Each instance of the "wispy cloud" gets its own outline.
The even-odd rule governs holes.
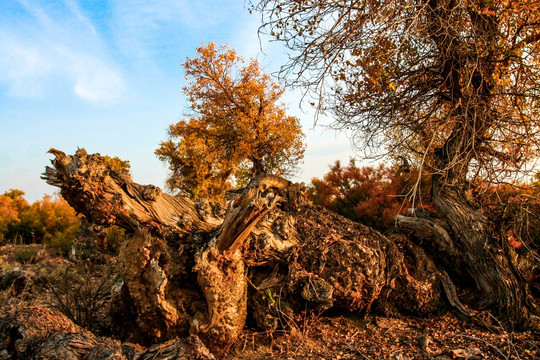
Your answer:
[[[97,36],[98,34],[95,27],[92,23],[89,18],[85,16],[76,1],[72,0],[65,0],[65,2],[67,6],[70,10],[76,19],[91,32],[92,35]]]
[[[23,10],[26,16],[19,17],[16,23],[9,20],[9,10],[0,15],[0,46],[0,82],[6,90],[7,96],[29,98],[45,98],[50,94],[65,88],[83,100],[99,106],[116,103],[122,100],[125,88],[119,67],[107,54],[107,49],[92,23],[83,13],[75,1],[67,0],[60,11],[45,8],[32,1],[21,1],[17,11]]]
[[[41,50],[22,41],[18,41],[8,34],[4,32],[0,32],[0,70],[0,82],[6,85],[8,95],[14,97],[38,98],[42,95],[45,89],[45,84],[53,66],[50,60]]]
[[[163,57],[172,52],[176,52],[182,47],[187,47],[192,50],[202,41],[218,40],[207,36],[214,32],[219,39],[223,36],[224,26],[228,32],[230,24],[224,24],[235,18],[231,12],[239,12],[238,6],[229,6],[229,1],[217,0],[174,0],[150,2],[146,0],[116,0],[112,2],[114,35],[119,49],[128,56],[135,57],[144,61],[149,61],[158,54]],[[240,27],[246,27],[244,23],[240,21],[236,24]],[[178,63],[184,59],[177,59]]]
[[[88,58],[80,57],[77,63],[74,64],[73,69],[76,74],[76,82],[73,87],[75,94],[84,100],[97,105],[108,105],[118,103],[122,101],[125,88],[124,84],[119,74],[98,60],[93,58]]]

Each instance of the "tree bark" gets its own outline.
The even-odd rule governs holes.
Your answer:
[[[133,228],[142,227],[154,235],[164,238],[171,236],[187,241],[185,237],[191,233],[200,232],[208,232],[216,228],[216,224],[211,217],[204,219],[199,212],[195,203],[186,197],[170,195],[162,192],[159,188],[152,185],[141,185],[133,182],[129,175],[112,169],[97,153],[88,155],[84,149],[79,149],[74,156],[67,156],[59,150],[51,149],[50,153],[57,157],[52,161],[54,168],[47,167],[43,177],[49,184],[60,188],[63,197],[67,199],[77,211],[84,214],[92,222],[99,225],[108,226],[115,224],[125,228]]]
[[[493,309],[504,327],[510,330],[527,328],[529,320],[529,314],[527,300],[527,291],[518,271],[511,263],[508,252],[512,251],[509,247],[502,244],[504,240],[495,232],[496,226],[486,216],[483,212],[471,205],[467,198],[464,190],[458,187],[444,184],[439,179],[434,178],[432,201],[444,217],[456,235],[453,240],[461,250],[462,254],[463,264],[467,273],[474,281],[477,288],[481,291],[484,305]]]
[[[529,320],[529,314],[527,302],[528,294],[518,269],[512,263],[511,249],[505,245],[496,230],[496,226],[481,210],[470,203],[465,194],[468,174],[474,161],[481,163],[491,161],[482,157],[480,149],[492,142],[497,123],[503,115],[499,114],[495,89],[497,81],[495,53],[500,41],[499,33],[500,19],[493,13],[485,12],[474,6],[466,7],[471,19],[469,24],[475,43],[485,50],[479,53],[476,47],[460,46],[465,39],[455,33],[456,29],[449,26],[448,18],[456,5],[453,1],[428,0],[427,32],[433,42],[440,65],[439,70],[441,95],[444,91],[448,94],[440,97],[440,101],[453,109],[446,116],[455,118],[451,132],[433,153],[435,170],[432,179],[432,201],[452,231],[455,248],[459,249],[465,271],[481,293],[485,305],[494,310],[496,316],[504,327],[511,330],[527,327]],[[486,171],[497,171],[488,165]]]
[[[60,312],[38,307],[21,307],[14,313],[0,317],[0,336],[3,340],[0,344],[0,350],[7,350],[12,359],[61,360],[141,360],[145,359],[162,360],[172,359],[183,360],[213,360],[214,357],[197,336],[191,336],[185,339],[174,338],[162,344],[152,346],[147,349],[130,343],[121,343],[116,340],[96,336],[90,332],[76,325]]]
[[[526,328],[529,322],[529,306],[527,286],[520,273],[519,267],[513,263],[513,251],[504,241],[496,230],[496,225],[489,220],[484,213],[469,202],[464,191],[458,186],[446,184],[439,178],[435,177],[433,181],[432,200],[454,236],[450,236],[448,231],[431,219],[409,216],[396,216],[396,224],[399,230],[423,242],[422,246],[434,252],[434,258],[438,259],[438,264],[452,273],[465,276],[472,281],[481,294],[482,307],[492,309],[499,322],[495,327],[504,326],[508,331]],[[467,314],[451,290],[452,285],[448,276],[443,276],[442,280],[444,289],[450,302],[462,314]]]
[[[371,229],[308,203],[301,186],[272,175],[256,179],[232,201],[223,218],[202,202],[197,204],[187,198],[170,196],[155,187],[135,184],[128,175],[119,173],[106,164],[98,154],[89,155],[81,148],[75,155],[68,156],[57,150],[51,150],[54,168],[48,167],[43,177],[50,184],[60,187],[62,196],[76,209],[92,221],[104,226],[115,224],[133,230],[134,234],[124,245],[119,259],[123,265],[122,276],[125,286],[122,297],[133,313],[142,339],[151,344],[191,333],[198,336],[215,352],[223,351],[235,341],[244,326],[247,314],[251,311],[260,328],[272,330],[291,321],[295,312],[313,308],[326,309],[332,306],[367,313],[371,307],[395,309],[421,314],[428,313],[440,307],[441,291],[435,265],[420,248],[403,238],[396,242]]]

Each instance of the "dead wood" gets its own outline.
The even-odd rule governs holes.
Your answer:
[[[398,215],[396,218],[396,226],[401,232],[410,236],[414,236],[421,241],[430,242],[434,249],[449,256],[456,257],[458,256],[458,251],[454,245],[453,240],[445,229],[435,222],[429,219],[419,217]]]
[[[451,306],[456,309],[458,313],[468,319],[471,315],[468,309],[462,304],[457,295],[457,292],[455,286],[446,272],[442,271],[438,276],[440,280],[446,296]]]
[[[64,360],[129,360],[142,359],[165,360],[169,359],[182,360],[193,360],[214,359],[214,357],[197,336],[190,336],[184,339],[174,338],[164,343],[152,346],[148,349],[129,343],[123,344],[116,340],[97,336],[72,323],[66,316],[57,311],[39,307],[23,307],[13,313],[0,317],[0,333],[2,340],[0,347],[0,359],[4,350],[10,355],[9,359]]]
[[[428,313],[440,305],[440,289],[434,265],[416,245],[410,243],[409,250],[369,228],[345,219],[322,208],[308,204],[301,186],[273,176],[256,179],[249,186],[238,193],[222,218],[202,203],[198,206],[188,198],[171,196],[152,186],[145,186],[134,183],[129,176],[113,169],[97,154],[89,155],[81,148],[75,155],[69,156],[57,150],[51,150],[54,168],[48,167],[43,177],[50,184],[60,188],[62,196],[78,211],[92,221],[104,226],[115,224],[134,231],[134,235],[123,247],[120,257],[124,286],[121,297],[136,319],[136,326],[147,343],[161,342],[174,337],[196,334],[215,351],[222,351],[234,342],[243,328],[249,310],[261,328],[272,329],[290,322],[294,313],[306,308],[326,309],[333,306],[368,313],[375,303],[379,307],[390,306],[416,313]]]
[[[60,188],[62,196],[78,211],[84,214],[92,222],[99,225],[108,226],[115,224],[126,228],[143,227],[153,234],[164,238],[171,235],[182,237],[193,232],[203,231],[207,232],[213,229],[215,225],[202,219],[194,202],[186,197],[174,196],[164,193],[158,188],[152,185],[141,185],[133,182],[128,174],[115,170],[98,154],[92,154],[88,155],[84,149],[79,149],[74,156],[68,156],[55,148],[48,151],[56,157],[53,161],[54,168],[47,167],[42,177],[49,184]]]

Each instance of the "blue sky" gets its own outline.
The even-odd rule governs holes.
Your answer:
[[[286,58],[285,51],[280,44],[258,39],[259,15],[249,15],[243,0],[165,0],[161,1],[127,0],[0,0],[0,194],[11,188],[24,190],[28,200],[33,201],[57,191],[39,178],[52,156],[46,153],[51,146],[70,154],[80,146],[92,153],[97,152],[130,160],[135,182],[163,187],[168,167],[153,155],[160,141],[167,139],[167,126],[181,119],[187,105],[181,90],[185,83],[181,63],[195,55],[195,48],[203,42],[227,43],[246,58],[257,58],[268,72],[275,72]],[[294,180],[307,182],[326,173],[330,164],[339,159],[345,162],[352,154],[350,143],[346,137],[313,125],[313,113],[299,109],[300,94],[288,92],[284,100],[292,114],[301,118],[306,137],[307,149],[301,172]]]

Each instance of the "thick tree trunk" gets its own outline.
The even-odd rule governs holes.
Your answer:
[[[413,236],[421,242],[443,268],[458,276],[464,276],[474,283],[481,294],[484,307],[492,309],[499,322],[496,326],[503,325],[508,331],[526,327],[529,321],[528,298],[526,283],[521,276],[518,268],[513,261],[513,252],[496,229],[496,225],[490,221],[482,211],[471,204],[461,188],[443,183],[441,179],[435,177],[433,181],[432,199],[444,220],[444,226],[440,225],[442,221],[435,219],[428,219],[416,216],[396,216],[396,225],[402,232]],[[455,298],[451,302],[457,302],[456,307],[460,313],[465,313],[457,298],[444,289],[448,296]]]
[[[53,168],[48,167],[44,176],[48,183],[60,187],[62,196],[78,211],[97,224],[106,226],[116,224],[135,231],[121,251],[122,277],[125,285],[122,297],[133,314],[142,339],[149,343],[166,340],[176,336],[197,335],[214,351],[223,351],[236,340],[250,311],[261,328],[270,330],[291,321],[294,312],[314,308],[325,309],[333,306],[367,313],[373,305],[382,310],[398,309],[423,315],[440,307],[441,291],[436,267],[421,249],[403,238],[393,241],[366,227],[343,218],[322,208],[309,205],[300,185],[270,176],[255,180],[232,201],[224,217],[217,216],[206,203],[194,203],[188,198],[168,196],[155,187],[135,184],[128,175],[119,173],[108,166],[98,154],[89,155],[82,148],[72,157],[54,149]]]
[[[511,330],[527,327],[529,319],[527,300],[527,291],[518,270],[511,262],[511,249],[502,243],[506,240],[501,238],[494,225],[482,211],[470,204],[463,189],[441,183],[438,179],[434,179],[432,199],[435,205],[453,230],[455,246],[459,248],[462,254],[463,264],[467,273],[474,281],[477,288],[481,291],[485,305],[493,309],[496,316],[507,329]]]
[[[490,149],[495,153],[493,134],[497,132],[497,124],[504,115],[500,114],[496,90],[498,79],[496,55],[499,41],[500,18],[496,14],[481,10],[487,3],[477,6],[470,4],[466,6],[470,21],[467,25],[471,38],[463,38],[458,27],[453,27],[448,21],[459,7],[456,2],[441,0],[429,0],[427,4],[426,29],[434,47],[435,63],[439,63],[437,74],[441,80],[437,90],[440,103],[447,109],[445,115],[454,122],[449,133],[439,147],[433,153],[434,173],[432,185],[432,200],[453,233],[453,246],[448,246],[448,238],[437,235],[435,242],[444,245],[438,249],[453,258],[457,251],[461,254],[459,263],[481,293],[485,304],[493,309],[497,318],[509,330],[527,326],[529,319],[527,300],[527,292],[518,270],[512,263],[511,251],[504,243],[494,225],[481,210],[470,204],[464,191],[467,176],[474,161],[479,165],[491,162],[484,149]],[[414,231],[425,234],[426,230]],[[469,46],[473,43],[480,46]]]

